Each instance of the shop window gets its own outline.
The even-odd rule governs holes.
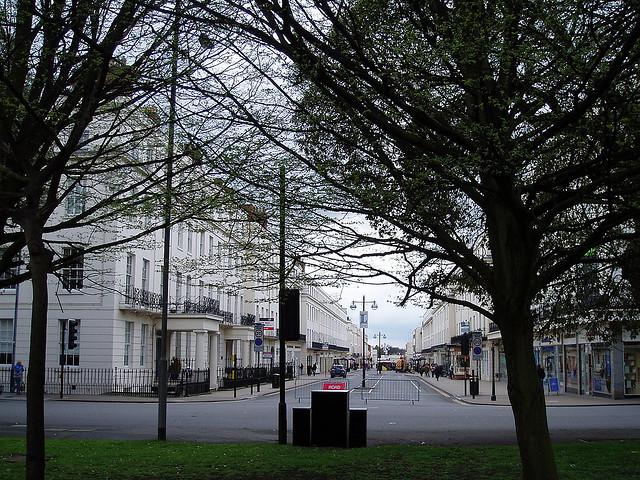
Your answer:
[[[626,347],[624,355],[624,379],[625,395],[640,395],[640,348],[636,347]]]

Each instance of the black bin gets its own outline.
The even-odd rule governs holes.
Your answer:
[[[280,384],[280,374],[273,374],[272,377],[272,388],[279,388]]]
[[[476,379],[471,378],[473,379],[470,379],[470,395],[475,396],[479,395],[479,381],[476,377]]]
[[[302,446],[310,446],[311,436],[311,408],[307,407],[295,407],[292,409],[293,417],[293,436],[292,441],[293,445]]]
[[[349,408],[349,447],[354,448],[361,448],[367,446],[367,408]]]

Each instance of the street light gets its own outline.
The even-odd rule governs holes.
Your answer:
[[[381,339],[387,339],[386,334],[382,334],[381,332],[377,332],[379,333],[373,335],[374,339],[378,338],[378,356],[377,354],[378,369],[381,373],[380,363],[381,351]]]
[[[365,305],[368,303],[371,303],[371,309],[375,311],[378,307],[375,300],[367,302],[363,294],[362,301],[362,310],[360,313],[360,325],[362,328],[362,388],[365,389],[365,328],[367,328],[367,314]],[[353,311],[358,307],[354,299],[350,307]]]

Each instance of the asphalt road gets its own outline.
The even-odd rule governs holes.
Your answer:
[[[367,437],[369,445],[384,444],[454,444],[515,443],[515,432],[511,408],[502,406],[481,406],[461,404],[423,385],[419,401],[413,404],[409,402],[377,400],[364,403],[356,390],[351,394],[350,407],[368,407],[368,426]],[[167,414],[167,437],[171,440],[198,441],[216,443],[277,441],[277,417],[278,395],[268,395],[241,401],[211,402],[169,403]],[[48,400],[45,404],[46,432],[49,437],[68,438],[142,439],[155,439],[157,435],[157,403],[110,403]],[[555,441],[640,438],[640,406],[636,405],[586,407],[559,407],[547,409],[551,434]],[[24,401],[9,400],[0,398],[0,435],[25,435],[26,406]],[[287,397],[289,434],[291,430],[291,408],[308,402],[295,400],[293,392],[288,392]]]

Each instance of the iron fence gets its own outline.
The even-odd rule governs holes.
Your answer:
[[[365,387],[360,389],[361,397],[366,402],[373,400],[410,401],[412,404],[420,400],[420,385],[417,380],[407,379],[391,379],[379,377],[370,377],[365,379]]]
[[[45,369],[45,380],[44,384],[45,394],[59,394],[62,388],[63,395],[112,395],[158,397],[158,379],[157,372],[151,369],[126,369],[122,368],[100,369],[65,367],[63,372],[59,367]],[[168,394],[177,396],[204,393],[208,392],[210,388],[209,379],[210,373],[208,369],[198,370],[184,369],[176,374],[169,377],[167,384]],[[11,378],[11,368],[0,368],[0,383],[8,393],[10,388]],[[25,370],[23,380],[26,386],[28,371]]]
[[[218,367],[219,388],[238,388],[259,383],[269,383],[273,381],[273,374],[280,374],[279,365],[264,364],[257,367],[234,367],[233,363],[229,363],[224,367]],[[285,375],[285,379],[294,379],[294,365],[290,361],[286,366]]]

